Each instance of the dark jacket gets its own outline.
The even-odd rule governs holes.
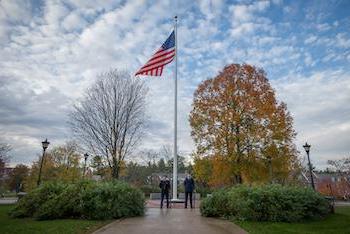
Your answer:
[[[168,180],[161,180],[160,184],[159,185],[160,188],[162,193],[169,193],[170,189],[170,181]]]
[[[184,182],[185,192],[193,192],[194,188],[195,188],[195,184],[193,178],[186,178]]]

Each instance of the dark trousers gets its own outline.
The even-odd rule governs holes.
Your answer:
[[[167,208],[169,208],[169,192],[162,192],[161,195],[161,202],[160,207],[163,208],[163,206],[164,196],[166,198]]]
[[[185,208],[187,208],[188,200],[188,196],[190,199],[190,207],[193,208],[192,203],[192,192],[185,192]]]

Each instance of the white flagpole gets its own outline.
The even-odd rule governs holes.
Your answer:
[[[174,147],[173,154],[174,152],[173,169],[173,200],[177,200],[177,152],[177,59],[178,55],[177,48],[177,16],[174,17],[175,23],[175,28],[174,26],[175,34],[175,66],[174,93]]]

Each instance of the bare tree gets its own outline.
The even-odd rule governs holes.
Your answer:
[[[160,150],[160,154],[162,158],[163,157],[165,160],[167,162],[173,158],[172,154],[172,150],[170,145],[163,145]]]
[[[142,163],[149,166],[151,165],[155,165],[156,163],[160,158],[159,152],[156,151],[151,149],[146,149],[148,150],[143,150],[138,153],[138,157],[140,158]]]
[[[10,145],[0,142],[0,178],[2,177],[3,171],[10,158],[9,153],[11,150],[12,149]]]
[[[74,106],[74,110],[70,113],[70,125],[75,135],[93,154],[104,156],[108,164],[111,169],[113,178],[118,178],[123,161],[131,152],[134,147],[140,140],[145,120],[145,99],[147,91],[143,82],[135,78],[130,77],[129,73],[113,70],[109,72],[101,75],[97,81],[86,91],[82,100]]]
[[[335,171],[339,172],[340,173],[350,173],[350,157],[346,157],[341,159],[335,160],[328,160],[328,162],[327,163],[335,169]]]
[[[0,158],[4,160],[5,161],[7,161],[9,159],[9,155],[8,154],[12,149],[10,145],[5,143],[1,143],[0,141]]]

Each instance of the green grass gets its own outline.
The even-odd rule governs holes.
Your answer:
[[[58,234],[62,233],[66,234],[75,233],[90,233],[106,224],[111,221],[78,220],[70,219],[57,220],[43,221],[37,221],[33,219],[29,218],[21,219],[16,219],[9,217],[7,213],[15,206],[13,205],[0,205],[0,234],[10,234],[14,233],[18,234],[25,233],[45,233],[49,234],[53,233]]]
[[[247,231],[252,234],[272,234],[276,233],[291,234],[339,234],[350,234],[350,207],[336,207],[335,215],[333,214],[323,220],[317,221],[311,221],[299,223],[290,223],[268,222],[256,222],[246,221],[234,222]]]

